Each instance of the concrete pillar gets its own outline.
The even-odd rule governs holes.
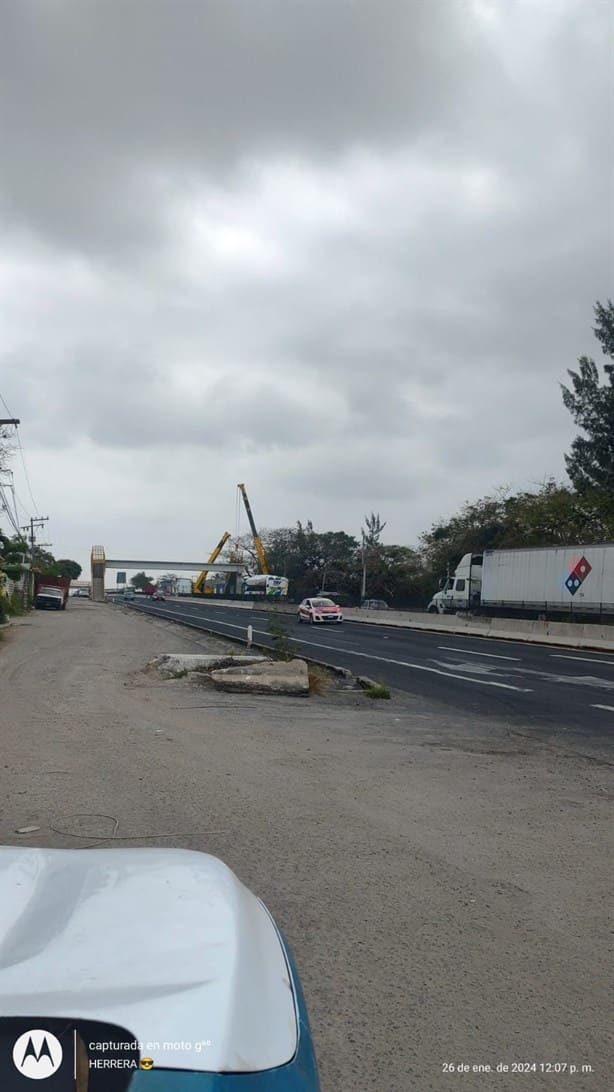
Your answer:
[[[103,546],[93,546],[91,553],[91,599],[96,602],[104,602],[105,598],[105,576],[106,560]]]

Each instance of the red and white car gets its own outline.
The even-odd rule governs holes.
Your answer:
[[[298,609],[298,623],[307,622],[312,624],[321,623],[343,623],[343,615],[340,607],[334,603],[332,599],[324,597],[313,597],[303,600]]]

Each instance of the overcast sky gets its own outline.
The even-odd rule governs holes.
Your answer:
[[[591,331],[593,303],[613,295],[613,11],[606,0],[110,0],[0,0],[0,393],[17,417],[37,511],[33,507],[19,458],[13,463],[22,516],[46,514],[53,553],[87,563],[92,543],[102,543],[108,554],[193,560],[206,557],[224,530],[236,531],[236,482],[246,481],[257,521],[264,528],[311,519],[316,527],[358,533],[366,511],[380,511],[387,541],[412,544],[432,522],[502,484],[525,488],[551,474],[564,479],[563,455],[575,433],[557,386],[582,352],[600,356]]]

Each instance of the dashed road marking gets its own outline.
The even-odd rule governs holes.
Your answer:
[[[593,657],[582,657],[559,654],[550,654],[552,658],[556,658],[575,661],[586,662],[594,664],[601,664],[609,666],[614,666],[614,661],[607,661],[597,660]]]
[[[438,646],[439,649],[443,650],[454,651],[466,655],[485,656],[498,659],[519,662],[521,662],[520,658],[497,654],[483,652],[447,646]]]
[[[415,670],[436,674],[445,678],[453,678],[479,685],[483,685],[525,693],[533,692],[531,688],[525,688],[494,681],[469,677],[420,664],[377,656],[369,653],[354,651],[347,649],[343,646],[330,646],[300,639],[297,643],[356,656],[396,666],[403,666]]]

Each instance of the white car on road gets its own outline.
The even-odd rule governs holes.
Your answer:
[[[323,597],[314,597],[303,600],[298,609],[298,623],[307,622],[312,624],[319,623],[343,623],[343,615],[340,607],[331,599]]]

